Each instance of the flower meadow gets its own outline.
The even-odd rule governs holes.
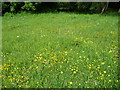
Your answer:
[[[93,14],[85,14],[63,13],[48,13],[38,14],[20,13],[22,14],[17,14],[12,17],[6,15],[2,17],[2,54],[1,52],[2,59],[2,63],[0,67],[1,68],[2,88],[117,88],[119,83],[118,74],[118,16],[105,15]]]

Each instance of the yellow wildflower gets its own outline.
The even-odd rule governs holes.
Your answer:
[[[71,84],[72,84],[72,82],[68,82]]]
[[[89,58],[85,59],[88,60],[89,60]]]
[[[63,74],[63,71],[61,71],[61,74]]]
[[[111,80],[108,81],[111,82]]]
[[[111,50],[108,52],[111,53],[113,51]]]
[[[76,71],[72,72],[75,74],[76,74]]]
[[[36,66],[36,69],[38,69],[38,66]]]
[[[22,87],[22,85],[18,85],[18,87]]]
[[[104,62],[100,63],[104,65],[105,63]]]
[[[109,74],[108,76],[110,76]]]
[[[96,67],[99,69],[101,67]]]
[[[80,59],[82,56],[79,56]]]
[[[90,66],[89,68],[91,68]]]
[[[106,73],[106,71],[103,72]]]

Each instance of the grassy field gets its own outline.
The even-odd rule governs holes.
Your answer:
[[[118,73],[117,69],[118,65],[117,60],[118,60],[117,56],[118,50],[118,17],[109,15],[89,14],[85,14],[63,13],[57,13],[29,14],[20,13],[22,14],[17,14],[12,17],[8,16],[3,16],[2,21],[2,76],[1,74],[2,80],[2,87],[9,88],[14,88],[12,87],[21,88],[96,88],[114,88],[118,87]]]

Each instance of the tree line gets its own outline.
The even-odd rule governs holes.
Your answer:
[[[101,13],[101,14],[105,12],[106,10],[110,9],[117,10],[115,11],[119,10],[118,3],[119,2],[113,2],[115,3],[111,2],[2,2],[2,14],[6,13],[7,12],[13,13],[17,13],[25,11],[36,12],[36,13],[45,12],[57,12],[62,11],[71,12],[86,13]]]

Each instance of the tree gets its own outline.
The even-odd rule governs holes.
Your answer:
[[[109,2],[103,2],[103,7],[101,13],[102,15],[104,11],[107,10]]]

